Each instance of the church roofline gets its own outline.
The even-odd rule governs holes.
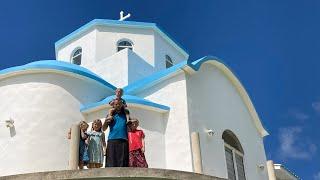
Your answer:
[[[221,71],[231,82],[238,92],[240,96],[244,102],[251,116],[258,131],[262,137],[269,135],[269,133],[265,130],[250,98],[248,94],[243,86],[239,80],[234,74],[227,66],[222,63],[221,64],[222,60],[214,56],[206,56],[194,61],[184,61],[169,68],[155,73],[152,75],[132,83],[127,86],[123,88],[126,94],[135,94],[151,87],[167,79],[185,71],[192,73],[198,71],[204,63],[209,63],[213,65]]]
[[[293,172],[283,165],[281,164],[274,164],[274,168],[275,170],[279,170],[283,172],[284,173],[285,172],[296,178],[300,180],[301,178],[298,176]]]
[[[169,78],[169,77],[174,76],[174,75],[180,73],[178,72],[182,72],[182,68],[187,65],[187,61],[182,61],[182,62],[175,65],[167,69],[160,71],[157,72],[153,74],[152,75],[142,79],[134,82],[128,85],[123,88],[124,92],[128,94],[135,94],[135,93],[143,91],[143,90],[153,86],[153,85],[157,84],[162,81]]]
[[[154,110],[160,112],[166,112],[170,110],[170,107],[153,102],[136,96],[129,95],[125,95],[121,98],[123,98],[129,106],[133,105],[133,107],[138,106],[143,108],[148,109]],[[94,103],[87,104],[82,106],[80,110],[83,113],[88,113],[93,112],[99,110],[103,108],[110,107],[109,102],[116,97],[114,95],[106,98],[101,101]]]
[[[132,21],[123,21],[104,19],[95,19],[82,26],[68,35],[55,42],[55,48],[57,53],[57,49],[61,47],[68,42],[78,37],[92,28],[96,26],[109,26],[126,27],[141,28],[145,28],[152,29],[158,33],[182,54],[188,59],[189,55],[187,51],[176,41],[161,29],[157,24],[153,23],[149,23]]]
[[[38,71],[38,70],[51,71],[53,70],[58,71],[66,72],[82,76],[93,80],[101,84],[107,88],[108,90],[113,91],[117,88],[111,84],[89,70],[80,66],[65,62],[61,61],[53,60],[39,60],[41,61],[37,61],[26,64],[21,66],[17,66],[1,70],[0,71],[0,80],[4,77],[6,78],[12,76],[14,76],[18,74],[30,72],[32,73]]]

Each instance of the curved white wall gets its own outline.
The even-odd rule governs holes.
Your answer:
[[[258,132],[249,113],[247,108],[236,89],[221,71],[209,64],[203,64],[199,71],[187,76],[187,87],[190,128],[191,131],[198,131],[200,135],[200,139],[203,167],[204,173],[221,177],[227,177],[227,171],[224,148],[224,143],[222,139],[222,134],[224,130],[228,129],[234,132],[242,145],[245,154],[244,161],[246,177],[248,180],[267,179],[266,167],[263,171],[256,167],[261,164],[265,165],[266,159],[263,141]],[[205,132],[205,129],[212,129],[215,133],[213,137],[208,136]]]
[[[67,168],[69,151],[69,144],[66,138],[66,134],[71,124],[79,122],[83,117],[79,110],[82,103],[94,102],[108,95],[103,88],[94,83],[75,78],[69,76],[52,73],[40,74],[26,74],[22,76],[11,77],[0,81],[0,97],[1,101],[0,106],[0,122],[10,117],[14,120],[15,130],[16,134],[11,138],[9,128],[2,128],[6,124],[0,123],[1,128],[0,147],[0,174],[3,175],[42,171],[62,170]]]

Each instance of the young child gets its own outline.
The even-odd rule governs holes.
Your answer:
[[[114,110],[115,112],[115,102],[116,100],[121,101],[122,106],[121,107],[124,111],[126,115],[127,119],[128,122],[130,118],[129,117],[130,112],[129,111],[127,108],[127,106],[126,101],[122,98],[123,94],[123,89],[121,88],[117,88],[115,91],[116,98],[112,100],[109,103],[111,107],[112,105],[112,109],[109,111],[109,115],[111,110],[111,114]]]
[[[99,168],[103,166],[104,155],[104,151],[106,147],[105,136],[104,132],[102,130],[102,123],[100,119],[97,119],[93,121],[92,126],[92,131],[91,131],[87,133],[89,140],[88,147],[89,161],[88,168]]]
[[[129,114],[126,113],[130,111],[125,111],[127,110],[122,107],[124,107],[123,103],[124,102],[119,99],[114,99],[112,105],[113,103],[113,108],[110,109],[107,117],[106,118],[107,125],[111,124],[113,120],[114,115],[117,113],[125,113],[126,117],[126,123],[128,123],[130,118],[129,119]]]
[[[81,121],[80,124],[80,135],[79,152],[79,169],[83,169],[84,166],[88,166],[87,165],[89,161],[88,150],[88,144],[87,146],[86,141],[87,137],[88,137],[86,132],[89,126],[85,121]]]
[[[127,107],[126,102],[123,98],[122,100],[123,93],[123,89],[121,88],[117,88],[115,91],[116,98],[110,101],[109,103],[112,107],[114,104],[114,100],[117,99],[121,101],[122,101],[122,103],[124,106],[125,109]]]
[[[79,151],[79,165],[78,163],[79,169],[83,169],[84,166],[88,166],[87,165],[89,161],[88,150],[88,145],[86,144],[87,134],[86,132],[89,126],[85,121],[81,121],[79,124],[80,128],[80,134]],[[71,139],[71,129],[69,129],[68,135],[68,139]]]
[[[144,153],[145,151],[145,144],[144,140],[145,136],[142,130],[138,130],[137,127],[139,126],[139,122],[138,119],[133,119],[128,123],[129,129],[128,135],[129,149],[129,167],[140,167],[147,168],[148,166]]]

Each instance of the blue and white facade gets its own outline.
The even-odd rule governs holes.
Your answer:
[[[202,159],[203,173],[220,177],[236,176],[240,180],[243,173],[246,180],[268,179],[267,170],[261,166],[266,166],[266,157],[262,138],[269,134],[264,128],[247,93],[235,75],[217,57],[207,56],[197,60],[189,59],[188,53],[155,24],[126,21],[103,20],[99,19],[90,22],[67,36],[56,42],[55,47],[57,60],[38,61],[21,66],[0,70],[0,122],[10,119],[14,120],[14,128],[7,128],[4,124],[0,124],[0,161],[0,174],[4,175],[42,171],[63,170],[67,168],[69,147],[66,133],[71,125],[83,120],[90,122],[98,118],[104,118],[109,108],[108,101],[113,98],[114,90],[118,87],[123,88],[125,93],[124,98],[127,102],[132,116],[139,119],[141,128],[146,132],[146,157],[150,167],[155,168],[171,169],[194,172],[190,134],[197,131],[200,136],[200,146]],[[234,140],[237,147],[231,145]],[[225,136],[227,132],[233,136]],[[214,133],[208,136],[208,131]]]

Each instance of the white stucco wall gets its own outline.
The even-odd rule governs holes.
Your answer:
[[[258,132],[255,126],[247,108],[236,89],[221,71],[209,64],[203,64],[199,71],[194,74],[187,76],[187,87],[190,127],[191,131],[197,131],[200,135],[200,139],[202,159],[204,173],[206,174],[227,178],[227,170],[225,157],[224,144],[222,137],[222,133],[227,129],[231,130],[238,138],[244,150],[244,162],[246,177],[249,180],[260,180],[267,179],[266,167],[263,171],[256,166],[261,165],[265,165],[266,159],[263,141]],[[212,129],[215,133],[213,137],[208,136],[205,132],[205,129]]]
[[[165,130],[166,122],[162,113],[143,109],[138,107],[134,107],[129,104],[128,108],[130,111],[130,116],[133,117],[138,118],[140,123],[139,128],[143,130],[145,134],[145,142],[146,150],[145,155],[150,169],[151,168],[159,168],[163,169],[166,168],[165,145],[165,138],[164,134]],[[102,109],[85,115],[86,120],[89,122],[93,121],[95,119],[103,119],[107,113],[109,108],[104,108]],[[109,128],[105,131],[106,137],[106,141],[109,134]]]
[[[93,64],[94,64],[96,57],[96,42],[97,30],[93,29],[91,29],[91,30],[85,33],[80,37],[68,42],[63,46],[58,49],[56,53],[57,57],[56,58],[57,60],[61,60],[67,62],[71,62],[71,59],[72,55],[77,48],[81,47],[82,51],[81,66],[85,67],[89,67]]]
[[[99,61],[95,65],[91,65],[87,68],[94,72],[101,77],[113,85],[117,87],[123,87],[133,82],[149,75],[154,72],[154,68],[143,59],[134,52],[128,49],[124,49],[109,57]]]
[[[166,60],[165,56],[168,55],[170,56],[173,62],[173,64],[177,64],[182,61],[187,60],[187,57],[186,57],[182,54],[168,42],[169,41],[164,40],[164,38],[157,33],[155,33],[155,56],[156,62],[155,66],[157,70],[165,69]]]
[[[1,132],[0,143],[0,174],[5,175],[43,171],[62,170],[67,168],[69,153],[69,143],[66,138],[66,134],[71,124],[79,122],[83,117],[79,110],[81,104],[97,101],[103,97],[110,95],[110,92],[106,92],[105,89],[93,82],[87,81],[77,78],[59,74],[51,73],[37,73],[35,74],[27,74],[0,80],[0,97],[1,101],[0,106],[0,121],[4,120],[10,117],[14,120],[15,129],[15,135],[12,137],[8,136],[10,133],[9,129],[1,127],[5,132]],[[0,126],[5,126],[5,124],[0,124]]]
[[[122,51],[128,51],[128,84],[148,76],[155,72],[155,68],[149,64],[137,54],[133,51],[127,49]]]
[[[87,68],[94,72],[102,78],[116,87],[120,87],[124,86],[128,84],[128,50],[122,50],[111,56],[105,59],[99,61],[94,64],[92,64]]]
[[[170,107],[170,112],[164,116],[166,122],[165,131],[165,145],[166,165],[166,169],[171,169],[187,171],[192,171],[192,161],[191,152],[190,137],[188,121],[187,102],[186,86],[186,82],[184,73],[181,73],[156,85],[137,94],[139,96],[147,99]]]
[[[149,29],[130,28],[122,27],[114,27],[100,26],[96,29],[98,29],[96,45],[97,49],[96,50],[96,61],[98,61],[108,57],[116,53],[117,51],[117,42],[122,39],[126,39],[130,40],[133,44],[133,51],[136,53],[148,63],[153,66],[154,64],[154,39],[153,30]]]

